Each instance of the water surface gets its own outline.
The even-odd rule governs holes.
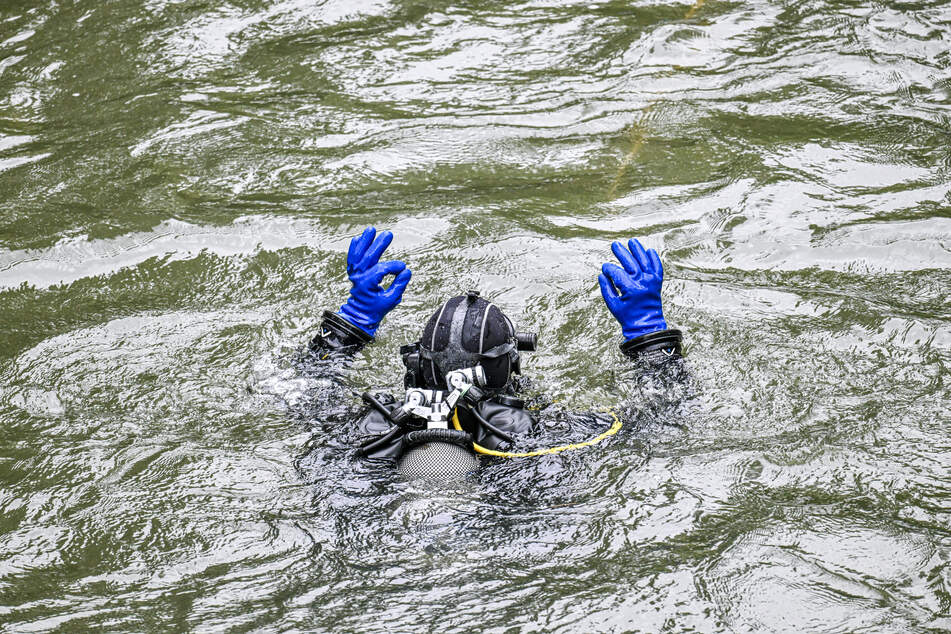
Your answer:
[[[0,9],[0,626],[4,631],[332,630],[355,631],[940,631],[951,629],[951,449],[948,377],[951,340],[951,11],[945,2],[558,2],[68,1],[6,1]],[[312,407],[326,385],[297,371],[294,360],[327,309],[346,299],[345,254],[349,238],[368,224],[395,231],[392,251],[415,271],[406,297],[350,371],[353,389],[400,387],[399,344],[415,339],[425,318],[451,293],[478,287],[544,344],[525,364],[528,375],[567,411],[631,405],[622,433],[597,448],[538,459],[492,463],[463,487],[415,485],[353,456],[344,399],[325,412]],[[636,236],[660,251],[666,267],[665,304],[668,321],[684,330],[699,395],[680,408],[664,408],[638,390],[617,346],[621,335],[597,293],[596,275],[612,240]]]

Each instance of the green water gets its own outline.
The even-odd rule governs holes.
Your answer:
[[[951,11],[947,2],[546,2],[445,2],[265,0],[7,0],[0,5],[0,628],[4,631],[756,631],[911,632],[951,630],[951,447],[948,374],[951,327]],[[543,348],[525,361],[526,372],[567,410],[634,404],[621,434],[596,448],[533,460],[492,463],[462,489],[422,488],[353,456],[345,401],[315,412],[323,384],[294,370],[294,355],[313,333],[321,312],[346,298],[345,252],[349,237],[368,225],[394,230],[393,252],[415,271],[405,298],[352,368],[354,388],[400,386],[399,345],[415,338],[425,317],[450,294],[473,287],[494,298],[522,328],[538,330]],[[660,251],[666,267],[665,304],[668,321],[684,330],[698,396],[668,410],[647,406],[616,346],[621,334],[601,301],[595,277],[612,240],[634,236]]]

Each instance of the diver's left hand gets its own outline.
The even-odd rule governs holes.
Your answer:
[[[626,247],[620,242],[612,242],[612,250],[622,266],[612,263],[605,263],[598,278],[604,300],[608,308],[621,325],[625,340],[630,340],[649,333],[666,329],[667,325],[663,315],[661,301],[661,289],[663,281],[663,268],[657,252],[652,249],[647,250],[635,239],[631,239]]]
[[[361,235],[353,238],[350,244],[347,261],[347,272],[352,285],[349,298],[338,312],[343,318],[373,337],[383,317],[399,303],[412,274],[403,261],[394,260],[379,263],[380,258],[393,239],[393,234],[388,230],[377,235],[374,227],[368,227]],[[396,276],[388,288],[384,288],[380,283],[389,275]]]

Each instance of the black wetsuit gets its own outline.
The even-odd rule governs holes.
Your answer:
[[[679,330],[669,329],[648,334],[621,344],[621,350],[637,368],[636,378],[644,388],[662,388],[673,384],[686,384],[688,377],[682,358],[682,336]],[[351,357],[375,339],[336,314],[325,310],[319,333],[311,342],[309,372],[339,384],[342,369],[346,366]],[[369,406],[360,416],[356,423],[362,455],[370,459],[397,461],[405,451],[404,433],[381,412]],[[511,382],[507,389],[477,404],[477,412],[496,428],[514,437],[529,434],[537,428],[537,414],[525,408],[524,402],[516,396],[517,390]],[[493,450],[507,450],[509,443],[477,422],[471,414],[460,408],[460,424],[478,445]],[[376,394],[377,401],[388,411],[393,412],[402,406],[402,401],[388,394]]]

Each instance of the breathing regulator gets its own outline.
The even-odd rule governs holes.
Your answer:
[[[471,445],[471,439],[467,433],[449,429],[449,420],[456,406],[464,409],[488,430],[509,442],[514,441],[511,436],[490,423],[479,413],[476,407],[486,396],[486,375],[481,365],[449,371],[445,377],[445,383],[452,391],[421,388],[407,388],[403,406],[390,413],[369,391],[361,395],[365,402],[381,413],[395,425],[408,432],[407,439],[410,443],[437,441]],[[433,431],[437,433],[420,433]]]
[[[391,432],[376,442],[381,442],[392,434],[403,433],[403,442],[406,451],[399,463],[399,470],[412,479],[421,477],[440,479],[459,477],[473,470],[479,464],[473,452],[473,437],[462,429],[449,429],[449,421],[456,408],[464,409],[488,430],[509,442],[514,442],[512,437],[487,421],[478,411],[477,404],[486,397],[486,377],[483,367],[475,366],[447,372],[444,383],[452,390],[438,390],[423,388],[407,388],[403,405],[391,412],[368,392],[363,393],[363,400],[396,425]]]
[[[393,416],[396,425],[410,417],[416,417],[424,420],[428,429],[448,429],[448,419],[461,398],[467,406],[474,406],[485,397],[484,387],[486,380],[484,371],[481,365],[449,372],[446,376],[446,385],[452,388],[451,392],[418,388],[407,388],[404,404]]]

